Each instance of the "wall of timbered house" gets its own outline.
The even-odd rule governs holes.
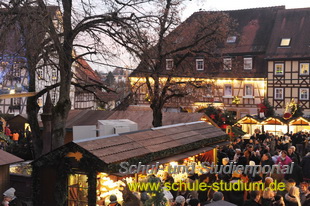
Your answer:
[[[200,88],[187,85],[184,89],[188,94],[184,97],[176,97],[169,100],[165,105],[165,107],[172,108],[182,108],[187,110],[193,112],[212,104],[216,106],[224,108],[230,111],[235,111],[237,118],[250,114],[257,114],[258,103],[259,105],[265,97],[266,85],[265,79],[200,79],[198,80]],[[149,97],[147,88],[144,82],[143,78],[137,78],[131,77],[130,80],[132,85],[132,89],[135,94],[135,104],[149,104]],[[238,104],[233,103],[233,101],[236,97],[240,100]]]
[[[284,113],[286,105],[294,98],[295,102],[299,104],[304,110],[304,114],[310,115],[310,100],[309,95],[310,85],[309,64],[310,60],[292,60],[288,61],[287,60],[283,61],[268,61],[268,74],[267,87],[268,85],[267,96],[269,101],[275,108],[277,113],[282,114]]]

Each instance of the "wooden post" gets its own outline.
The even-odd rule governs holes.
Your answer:
[[[97,198],[97,173],[96,171],[92,171],[87,175],[88,177],[88,202],[89,206],[96,206]]]

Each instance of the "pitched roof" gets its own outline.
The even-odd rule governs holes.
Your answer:
[[[153,114],[152,111],[116,111],[107,118],[109,119],[128,119],[137,123],[138,125],[138,129],[140,130],[149,129],[153,127],[152,122],[153,118]],[[204,115],[204,113],[188,113],[168,112],[163,112],[163,125],[169,125],[181,123],[186,123],[190,122],[199,121]]]
[[[267,58],[272,59],[295,58],[310,58],[310,41],[309,37],[310,29],[309,24],[310,26],[310,8],[303,8],[301,9],[292,9],[280,10],[278,13],[269,43],[269,46],[267,52]],[[282,38],[291,38],[290,46],[286,47],[280,47],[280,43]]]
[[[91,110],[70,110],[68,116],[66,124],[66,128],[72,128],[73,126],[90,125],[96,125],[98,122],[98,120],[103,120],[108,118],[113,112],[111,111]]]
[[[149,129],[153,127],[152,124],[152,111],[112,111],[90,110],[70,110],[67,119],[66,128],[72,128],[73,126],[90,125],[96,125],[98,122],[98,120],[103,120],[124,119],[128,119],[137,123],[139,130]],[[163,112],[163,125],[167,125],[197,121],[198,121],[205,115],[202,113],[185,113],[167,112]]]
[[[236,43],[229,43],[225,42],[225,46],[222,53],[229,54],[236,54],[253,53],[257,53],[266,52],[267,47],[271,32],[267,32],[272,30],[276,16],[278,11],[286,8],[283,5],[278,7],[271,7],[248,9],[241,10],[223,11],[226,13],[237,23],[236,30]]]
[[[103,83],[101,79],[98,74],[94,71],[86,61],[85,59],[81,58],[80,58],[75,61],[77,61],[76,72],[75,74],[81,82],[82,81],[89,83],[97,83],[101,84]]]
[[[159,153],[165,150],[175,148],[180,148],[173,153],[176,154],[188,151],[186,148],[180,149],[182,146],[191,145],[195,150],[204,146],[202,142],[212,144],[212,143],[226,141],[222,138],[227,135],[220,129],[201,121],[199,122],[195,122],[170,126],[151,129],[151,130],[120,134],[119,136],[105,137],[98,137],[97,139],[85,141],[75,142],[80,146],[99,158],[107,164],[114,163],[133,158],[138,157],[152,153]],[[163,153],[162,159],[165,155]]]
[[[212,15],[219,14],[228,15],[234,23],[232,23],[229,34],[227,32],[227,37],[232,36],[236,36],[236,41],[233,43],[227,43],[225,38],[222,40],[225,42],[218,43],[213,52],[218,56],[214,58],[209,58],[208,56],[200,55],[201,56],[193,55],[186,58],[174,72],[172,76],[183,77],[212,78],[216,77],[229,78],[264,78],[266,73],[264,70],[265,66],[264,57],[263,55],[266,53],[273,26],[276,18],[277,12],[285,9],[285,6],[269,7],[227,11],[202,11],[194,13],[185,21],[167,36],[176,36],[170,40],[171,44],[175,46],[176,42],[179,38],[181,43],[177,43],[178,47],[183,46],[184,42],[189,41],[188,39],[195,38],[197,22],[203,19],[207,19],[212,18]],[[234,65],[234,71],[226,71],[222,69],[222,60],[223,56],[242,57],[246,55],[257,57],[253,64],[253,69],[250,71],[244,70],[243,65],[243,59],[237,59],[241,63]],[[195,57],[204,58],[207,69],[200,71],[196,71]],[[145,76],[145,66],[141,63],[134,72],[131,73],[130,77]],[[165,70],[165,65],[161,65],[162,69],[161,74],[166,76],[168,71]],[[185,31],[191,31],[189,34]]]
[[[5,165],[11,164],[19,162],[24,161],[24,160],[7,152],[0,149],[0,166]]]

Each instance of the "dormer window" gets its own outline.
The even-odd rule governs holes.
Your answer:
[[[166,59],[166,70],[172,70],[174,64],[173,63],[173,59]]]
[[[226,70],[231,70],[232,68],[232,58],[224,58],[223,61],[223,69]]]
[[[204,59],[196,59],[196,70],[204,70]]]
[[[238,37],[235,36],[228,36],[227,41],[225,42],[230,43],[235,43],[236,42],[236,38]]]
[[[281,47],[289,47],[290,46],[291,38],[282,38],[280,44]]]

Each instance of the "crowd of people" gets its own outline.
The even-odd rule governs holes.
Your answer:
[[[227,146],[219,147],[217,155],[218,165],[226,165],[232,162],[237,165],[258,165],[262,166],[266,165],[283,167],[284,165],[288,165],[292,167],[291,173],[285,174],[274,171],[269,173],[251,174],[234,172],[231,174],[218,173],[220,174],[195,174],[189,175],[186,181],[191,182],[195,181],[204,182],[208,185],[212,185],[212,183],[223,181],[227,183],[233,183],[238,181],[244,183],[263,183],[265,187],[249,191],[242,190],[216,191],[211,187],[205,191],[187,191],[180,189],[177,191],[164,191],[164,195],[167,200],[167,205],[174,206],[189,206],[222,205],[233,206],[233,205],[242,206],[310,206],[310,150],[309,146],[310,140],[310,134],[303,132],[286,134],[282,136],[274,135],[270,133],[264,133],[256,132],[248,140],[241,137],[235,138],[231,145]],[[275,190],[270,188],[273,182],[285,182],[284,186],[282,190]],[[173,176],[167,174],[165,178],[161,180],[164,186],[164,182],[174,182]],[[144,194],[140,201],[144,202],[149,198]]]

